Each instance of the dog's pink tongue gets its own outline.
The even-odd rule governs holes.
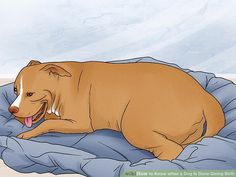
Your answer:
[[[27,119],[26,117],[24,121],[26,125],[26,126],[30,128],[31,127],[32,127],[33,122],[33,118],[31,117],[27,117]]]

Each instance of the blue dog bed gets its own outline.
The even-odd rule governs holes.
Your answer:
[[[49,172],[54,174],[77,173],[87,176],[102,177],[119,177],[124,171],[133,170],[158,170],[205,169],[209,170],[218,169],[236,169],[236,85],[230,81],[222,78],[217,78],[214,74],[196,71],[184,70],[198,81],[204,89],[213,95],[220,103],[224,111],[226,120],[226,126],[220,131],[218,135],[210,138],[204,138],[201,142],[187,146],[175,161],[162,161],[154,157],[150,152],[136,148],[129,144],[125,139],[121,133],[110,130],[101,130],[88,134],[72,134],[50,133],[28,140],[16,139],[16,135],[29,129],[20,123],[8,112],[8,108],[15,98],[13,91],[13,83],[0,87],[0,157],[6,165],[15,170],[24,173],[34,172],[41,173]],[[179,68],[177,65],[158,61],[149,57],[143,57],[134,59],[112,62],[114,63],[143,62],[163,63],[169,65]]]

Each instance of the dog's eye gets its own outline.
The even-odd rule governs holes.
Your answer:
[[[28,97],[30,97],[35,93],[31,92],[27,92],[26,95]]]
[[[18,88],[14,87],[14,93],[17,93],[17,89]]]

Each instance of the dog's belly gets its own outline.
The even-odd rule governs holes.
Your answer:
[[[92,119],[92,124],[93,130],[108,129],[116,130],[117,131],[121,131],[120,126],[120,121],[114,119],[110,119],[110,121],[108,118],[104,117],[100,117],[96,116],[96,117]]]
[[[103,82],[103,85],[95,84],[94,85],[91,92],[90,99],[90,114],[92,126],[94,130],[101,129],[111,129],[119,131],[121,130],[121,120],[124,113],[124,111],[129,101],[132,96],[132,92],[131,92],[129,87],[123,87],[114,89],[110,86],[108,82]]]
[[[91,124],[94,130],[103,129],[110,129],[118,131],[122,130],[121,129],[121,120],[125,105],[118,105],[114,104],[114,102],[110,104],[104,104],[104,100],[103,103],[99,101],[97,105],[91,108]]]

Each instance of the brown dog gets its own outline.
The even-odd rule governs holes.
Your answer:
[[[173,67],[161,64],[143,63],[121,64],[115,64],[99,62],[71,62],[41,63],[37,61],[31,61],[26,67],[21,70],[16,79],[14,91],[17,97],[8,110],[16,116],[18,120],[30,127],[44,117],[47,119],[37,127],[29,131],[18,135],[19,138],[28,139],[49,132],[76,133],[90,132],[101,129],[110,129],[122,132],[125,138],[132,144],[137,147],[153,152],[155,156],[160,159],[171,160],[176,158],[186,145],[201,140],[202,137],[215,135],[224,125],[224,115],[220,105],[215,98],[206,92],[192,77],[180,70]]]

